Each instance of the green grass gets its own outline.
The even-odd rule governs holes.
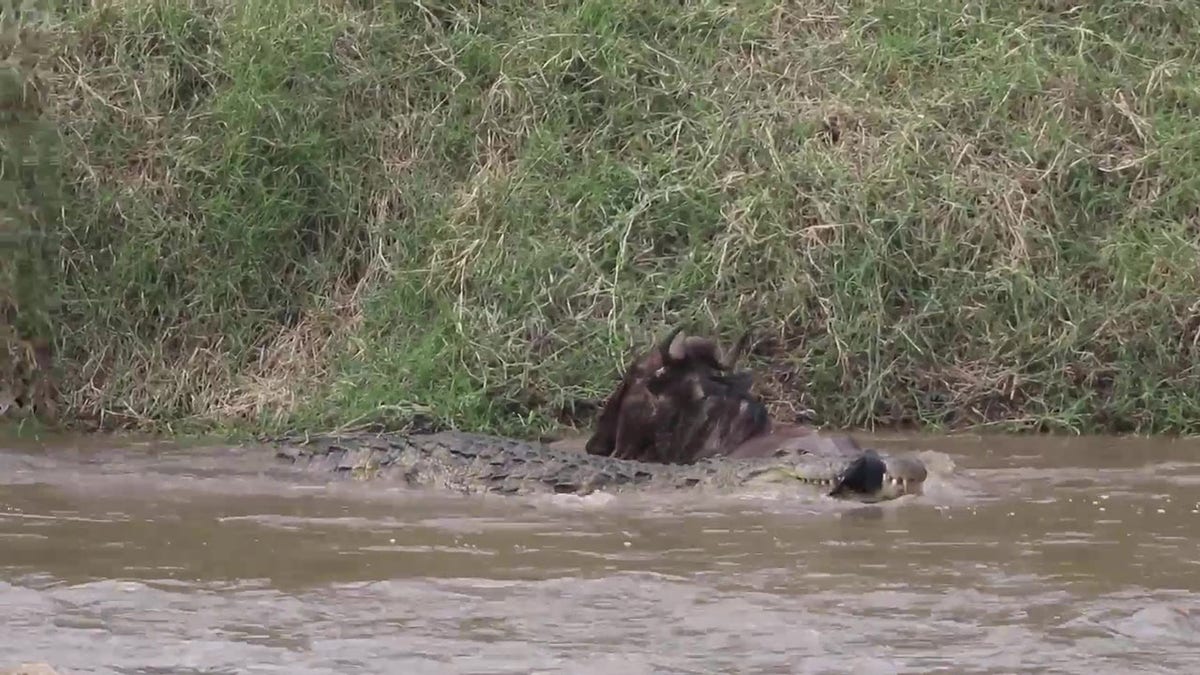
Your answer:
[[[29,68],[63,148],[53,184],[64,196],[61,209],[28,228],[44,244],[12,280],[34,289],[42,322],[21,329],[53,333],[64,418],[109,426],[176,430],[405,423],[416,415],[465,428],[530,436],[573,420],[564,410],[610,391],[627,356],[678,323],[731,340],[749,324],[764,341],[751,362],[777,415],[812,407],[823,422],[842,428],[903,425],[1096,432],[1195,432],[1200,430],[1200,301],[1200,8],[1184,0],[991,2],[856,0],[803,3],[634,0],[484,3],[263,0],[126,0],[58,11],[43,29],[52,49]]]

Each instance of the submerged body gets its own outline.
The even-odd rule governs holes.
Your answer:
[[[873,450],[823,448],[818,452],[784,448],[767,457],[743,458],[712,457],[689,464],[656,464],[554,449],[546,445],[486,435],[449,431],[428,434],[374,433],[326,434],[270,440],[278,448],[276,457],[308,469],[402,481],[413,487],[432,487],[458,491],[515,494],[548,492],[584,495],[597,491],[664,490],[704,488],[729,490],[765,482],[818,486],[828,495],[863,501],[879,501],[921,492],[926,475],[925,465],[916,457],[883,455]]]

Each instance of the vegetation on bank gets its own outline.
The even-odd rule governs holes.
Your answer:
[[[10,382],[31,370],[31,344],[51,345],[60,419],[157,430],[226,425],[252,429],[405,422],[417,415],[457,427],[526,435],[592,415],[583,402],[609,392],[626,357],[678,323],[731,340],[748,325],[763,339],[751,360],[762,392],[782,418],[808,407],[825,424],[847,427],[905,424],[1095,431],[1200,431],[1200,255],[1200,8],[1186,0],[996,2],[933,0],[732,1],[598,0],[493,3],[307,0],[124,0],[5,15],[3,172],[5,269],[0,279]]]

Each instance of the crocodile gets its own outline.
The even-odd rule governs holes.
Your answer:
[[[412,487],[436,488],[460,492],[514,494],[549,493],[585,495],[600,491],[614,493],[638,490],[674,490],[703,489],[731,491],[763,483],[804,486],[821,491],[826,496],[869,503],[922,493],[927,474],[925,464],[914,455],[890,455],[871,449],[829,447],[819,453],[785,446],[768,456],[748,458],[713,457],[686,464],[665,464],[615,458],[556,448],[540,443],[459,431],[441,431],[429,433],[390,433],[356,432],[282,436],[264,440],[275,447],[277,458],[300,468],[363,479],[391,479]]]

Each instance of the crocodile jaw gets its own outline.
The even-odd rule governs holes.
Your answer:
[[[889,473],[885,473],[881,487],[875,492],[868,494],[856,494],[851,497],[866,502],[871,502],[889,500],[909,495],[919,495],[923,494],[924,479],[908,478],[904,477],[898,478]]]
[[[897,499],[904,496],[922,494],[927,471],[922,463],[904,458],[888,458],[887,462],[889,469],[884,471],[879,486],[870,490],[839,489],[845,477],[844,471],[829,475],[814,476],[805,474],[805,469],[811,470],[811,466],[790,467],[786,466],[771,467],[754,472],[745,479],[746,484],[799,484],[821,488],[828,496],[865,503],[872,503]]]

